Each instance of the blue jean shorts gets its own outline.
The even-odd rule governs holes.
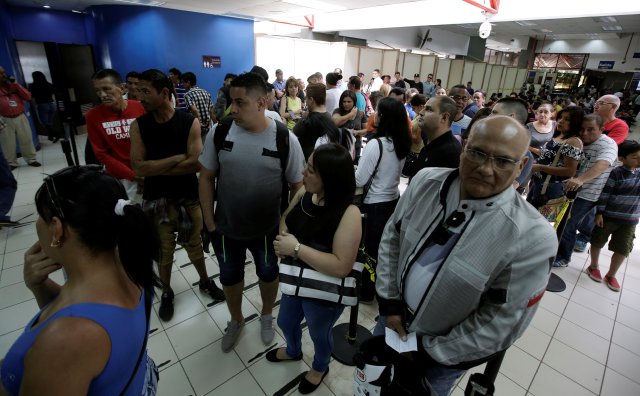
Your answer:
[[[228,237],[217,231],[214,232],[211,237],[212,244],[220,267],[220,281],[223,286],[232,286],[244,280],[244,269],[246,258],[246,250],[250,251],[254,259],[257,275],[261,281],[269,283],[277,280],[279,275],[278,260],[274,250],[273,244],[278,232],[277,227],[265,235],[247,240],[239,240]]]

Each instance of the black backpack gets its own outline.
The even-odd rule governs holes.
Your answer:
[[[288,206],[288,200],[289,192],[288,183],[285,175],[288,162],[289,150],[289,131],[284,123],[276,121],[276,146],[278,152],[274,153],[263,148],[263,155],[276,157],[280,159],[282,187],[281,204],[281,214],[285,211]],[[215,149],[217,154],[222,150],[225,141],[233,122],[233,117],[225,117],[217,126],[214,132],[213,140]]]

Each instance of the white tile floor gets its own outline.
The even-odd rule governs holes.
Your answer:
[[[569,268],[553,270],[567,282],[567,291],[557,294],[547,293],[529,329],[508,351],[496,383],[496,395],[604,395],[629,396],[640,395],[640,246],[618,272],[623,291],[615,294],[604,285],[591,281],[583,271],[589,262],[587,254],[575,254]],[[264,346],[259,338],[259,323],[254,316],[247,324],[238,346],[229,354],[222,353],[219,344],[229,316],[225,304],[209,306],[210,300],[193,285],[198,277],[183,250],[176,251],[172,284],[176,293],[174,319],[163,324],[152,312],[149,353],[162,368],[158,394],[167,396],[206,395],[273,395],[309,367],[312,356],[312,346],[306,329],[304,333],[304,360],[280,365],[267,362],[263,355],[270,346]],[[31,223],[23,227],[0,230],[0,358],[4,355],[30,318],[38,311],[35,301],[22,282],[22,255],[35,240],[35,226]],[[19,183],[17,196],[11,215],[13,219],[28,223],[36,219],[33,197],[42,180],[42,172],[51,173],[65,166],[60,146],[46,143],[38,154],[44,168],[19,167],[14,173]],[[350,395],[353,369],[332,360],[330,374],[316,394],[321,395]],[[258,287],[254,285],[244,292],[243,307],[246,316],[257,315],[261,307]],[[359,322],[370,329],[375,325],[376,307],[362,306],[359,315]],[[246,284],[250,285],[257,281],[253,265],[247,265]],[[451,395],[462,396],[469,372],[453,391]],[[214,257],[206,261],[211,275],[219,270]],[[605,270],[610,252],[604,250],[601,265]],[[279,329],[273,344],[284,345]],[[84,147],[84,136],[78,138],[78,147]],[[346,322],[349,312],[348,308],[339,322]],[[53,278],[62,282],[60,273],[55,273]],[[297,394],[295,389],[278,394]],[[638,140],[637,129],[632,136]],[[470,371],[483,370],[483,366]]]

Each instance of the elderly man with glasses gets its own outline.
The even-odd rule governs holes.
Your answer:
[[[603,134],[608,136],[616,142],[616,144],[621,144],[628,137],[629,131],[629,126],[623,120],[616,117],[616,113],[620,106],[620,98],[614,95],[604,95],[595,102],[594,113],[598,114],[603,119]]]
[[[527,205],[511,186],[525,164],[529,138],[526,128],[511,117],[495,116],[476,122],[472,129],[458,169],[428,168],[421,171],[413,178],[386,227],[380,245],[376,288],[381,316],[375,332],[379,335],[384,325],[402,336],[415,332],[418,339],[418,349],[411,357],[424,374],[421,379],[429,383],[438,395],[447,395],[454,383],[468,368],[481,364],[512,345],[524,332],[531,320],[545,289],[557,242],[553,228],[531,205]]]

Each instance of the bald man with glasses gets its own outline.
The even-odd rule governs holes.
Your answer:
[[[629,131],[629,127],[626,122],[616,117],[615,115],[620,106],[620,98],[614,95],[604,95],[595,102],[594,113],[598,114],[602,119],[604,124],[603,127],[603,134],[608,136],[616,142],[616,144],[621,144],[628,137]]]
[[[482,364],[510,346],[523,334],[532,319],[544,291],[557,246],[557,241],[553,228],[532,206],[527,204],[511,186],[527,161],[529,134],[522,124],[509,116],[494,116],[477,122],[473,125],[467,145],[461,156],[459,169],[427,168],[417,173],[401,198],[385,229],[379,250],[376,286],[380,316],[375,334],[380,335],[386,326],[402,336],[415,331],[418,341],[418,351],[410,353],[416,365],[424,374],[416,382],[426,379],[437,395],[447,395],[455,382],[468,368]]]

